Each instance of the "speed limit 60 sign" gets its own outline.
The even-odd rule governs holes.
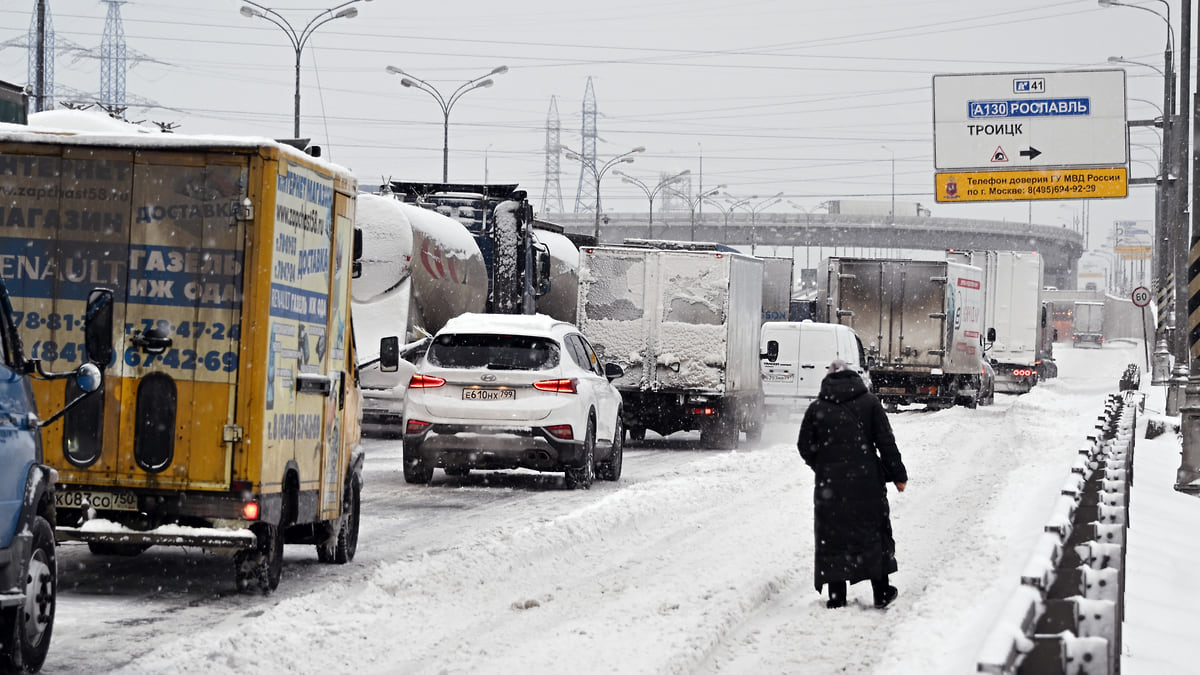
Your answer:
[[[1149,289],[1143,286],[1139,286],[1132,291],[1131,297],[1134,304],[1139,307],[1145,307],[1150,303],[1151,297],[1151,293]]]

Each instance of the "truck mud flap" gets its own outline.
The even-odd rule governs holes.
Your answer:
[[[173,532],[100,531],[87,528],[71,527],[59,527],[55,530],[57,542],[77,541],[127,545],[194,546],[210,549],[240,550],[256,547],[257,537],[249,529],[224,531],[213,529],[191,528],[197,530],[193,533]]]

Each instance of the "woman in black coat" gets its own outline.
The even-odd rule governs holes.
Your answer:
[[[866,580],[872,581],[875,607],[884,608],[897,596],[896,588],[888,584],[888,574],[896,572],[895,547],[890,522],[886,483],[893,482],[901,493],[906,488],[907,476],[887,415],[878,399],[868,391],[861,377],[839,360],[830,365],[817,399],[807,409],[799,432],[798,447],[801,457],[815,473],[814,498],[815,542],[815,587],[819,594],[823,585],[829,584],[828,608],[845,606],[847,585]]]

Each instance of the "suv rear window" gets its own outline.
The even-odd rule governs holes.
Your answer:
[[[538,336],[458,333],[436,336],[425,357],[434,366],[454,368],[484,368],[504,370],[542,370],[556,367],[559,363],[560,354],[559,345],[552,339]]]

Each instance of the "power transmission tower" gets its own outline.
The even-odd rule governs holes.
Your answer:
[[[38,112],[54,109],[54,53],[56,40],[47,0],[38,0],[35,5],[35,9],[31,22],[28,38],[28,80],[31,91],[29,112]]]
[[[120,118],[124,120],[124,111],[127,107],[126,94],[126,77],[127,59],[125,38],[119,6],[127,0],[103,0],[108,6],[101,48],[101,76],[100,91],[101,105],[110,111],[120,110]]]
[[[563,207],[560,182],[560,158],[561,154],[560,137],[560,120],[555,97],[552,95],[546,125],[545,166],[545,183],[542,194],[541,210],[543,214],[550,212],[548,207],[557,206],[553,213],[563,213]]]
[[[596,210],[597,196],[595,192],[595,176],[590,173],[596,168],[597,110],[591,76],[587,81],[582,110],[583,114],[581,148],[581,169],[574,209],[574,213],[590,212]]]

